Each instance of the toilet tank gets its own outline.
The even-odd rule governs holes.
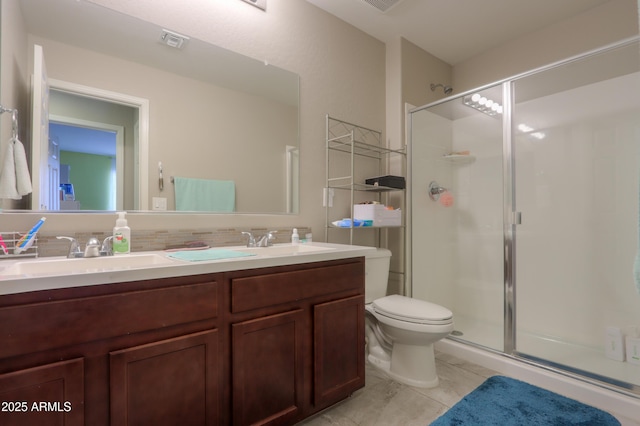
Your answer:
[[[370,303],[379,298],[386,296],[387,290],[390,263],[391,251],[379,248],[365,256],[365,303]]]

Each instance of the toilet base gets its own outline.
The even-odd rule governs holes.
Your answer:
[[[384,372],[393,379],[399,382],[410,386],[424,388],[432,388],[438,386],[439,380],[436,373],[434,349],[433,344],[423,345],[410,345],[394,343],[390,358],[386,352],[374,351],[370,351],[367,358],[370,364],[376,368]]]

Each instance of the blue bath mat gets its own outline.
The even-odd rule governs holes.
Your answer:
[[[521,381],[501,376],[492,376],[430,425],[437,426],[467,425],[472,426],[490,425],[539,426],[590,425],[606,426],[613,425],[620,426],[620,422],[606,412],[552,392],[540,388]]]

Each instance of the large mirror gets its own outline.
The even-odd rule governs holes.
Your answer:
[[[18,2],[24,21],[30,59],[37,66],[39,45],[49,85],[48,110],[41,113],[51,122],[42,132],[47,139],[33,142],[37,159],[32,166],[35,187],[33,209],[60,210],[163,210],[260,213],[296,213],[298,208],[299,112],[299,77],[295,74],[156,25],[84,1],[72,0],[6,0]],[[59,160],[57,177],[47,180],[47,157]],[[50,201],[45,197],[59,187]]]

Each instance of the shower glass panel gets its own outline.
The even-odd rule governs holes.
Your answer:
[[[412,296],[448,307],[454,314],[455,331],[448,337],[463,343],[495,350],[640,396],[639,346],[623,352],[620,341],[607,340],[609,335],[640,336],[640,284],[634,276],[634,261],[640,250],[640,37],[592,52],[415,109],[410,112],[410,279]],[[453,197],[453,205],[431,198],[433,187],[437,194],[446,189]],[[488,99],[503,106],[503,113],[488,114]]]
[[[503,258],[503,141],[502,118],[498,106],[503,106],[501,85],[484,88],[463,98],[457,98],[410,114],[411,123],[411,251],[412,297],[443,305],[453,312],[455,325],[454,335],[468,342],[502,351],[504,322],[503,295],[504,291]],[[446,189],[453,198],[453,205],[447,206],[449,195],[441,193],[436,201],[429,196],[430,186]]]
[[[513,139],[515,182],[515,210],[521,213],[522,223],[516,227],[515,247],[516,319],[516,354],[628,388],[640,387],[640,365],[609,358],[605,350],[607,327],[614,327],[629,335],[640,330],[640,298],[633,279],[633,265],[638,245],[638,211],[640,156],[640,78],[638,62],[638,42],[626,46],[591,55],[514,80]]]

